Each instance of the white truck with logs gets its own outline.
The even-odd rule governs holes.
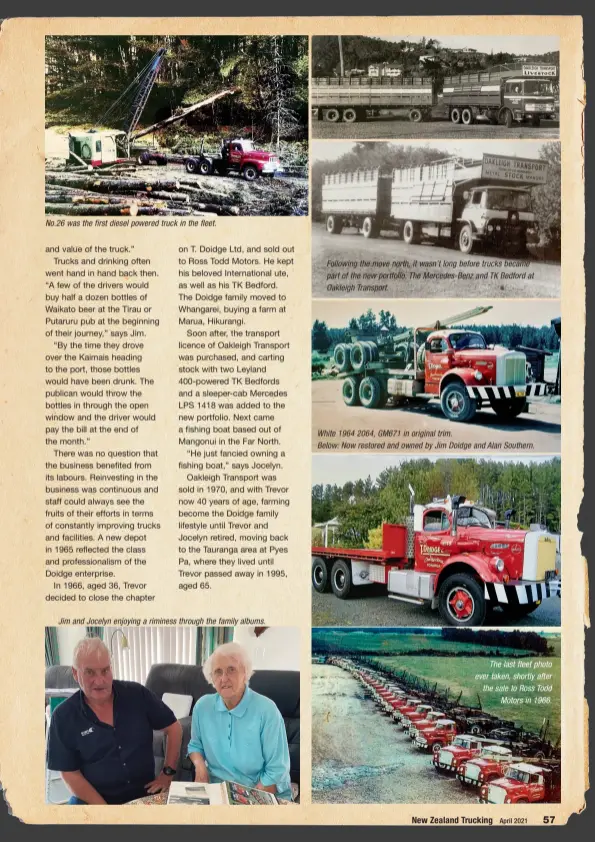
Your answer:
[[[412,123],[427,120],[449,120],[453,123],[467,125],[483,121],[508,127],[528,122],[534,127],[539,127],[542,120],[551,120],[557,116],[553,84],[559,79],[558,65],[525,62],[498,66],[482,71],[463,73],[444,77],[440,82],[430,77],[405,75],[396,77],[351,75],[311,78],[311,100],[313,119],[350,123],[380,116],[406,116]]]
[[[546,161],[484,153],[480,160],[450,157],[420,166],[396,169],[388,172],[378,168],[323,175],[321,209],[328,233],[338,235],[345,227],[358,228],[365,238],[377,238],[383,230],[393,231],[408,244],[418,244],[425,240],[459,248],[465,255],[482,247],[490,247],[508,256],[519,256],[525,252],[527,244],[538,240],[537,224],[532,205],[531,187],[547,183],[548,165]]]

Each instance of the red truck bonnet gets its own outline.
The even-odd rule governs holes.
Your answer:
[[[455,351],[452,360],[452,367],[467,368],[479,368],[483,376],[481,385],[492,384],[496,384],[496,374],[497,370],[496,363],[497,358],[502,355],[509,352],[504,349],[468,349],[464,350]]]
[[[482,553],[490,559],[499,558],[503,560],[505,564],[504,574],[508,574],[510,580],[522,579],[524,554],[524,544],[527,533],[523,530],[503,529],[491,529],[479,527],[470,527],[458,526],[457,536],[445,536],[441,542],[442,546],[454,555],[460,552],[475,552]],[[502,581],[502,573],[498,572],[492,563],[488,561],[489,571],[492,575],[491,581]]]
[[[266,162],[278,158],[275,154],[264,151],[252,150],[243,153],[243,158],[246,160],[257,160]]]

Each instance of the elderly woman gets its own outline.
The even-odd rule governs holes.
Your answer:
[[[249,656],[243,647],[235,643],[226,643],[216,649],[203,666],[204,675],[217,692],[201,697],[194,707],[188,753],[195,767],[195,782],[214,782],[229,781],[269,791],[284,799],[291,799],[290,760],[284,721],[274,701],[253,691],[247,684],[253,672]]]

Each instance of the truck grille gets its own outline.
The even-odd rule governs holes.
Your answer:
[[[451,767],[453,762],[453,754],[449,751],[441,750],[439,756],[439,763],[449,767]]]
[[[524,386],[526,382],[526,358],[524,354],[512,352],[498,360],[497,385],[502,386]]]
[[[498,786],[489,785],[488,790],[488,801],[491,803],[504,804],[506,795],[506,790]]]
[[[470,780],[476,781],[479,779],[480,769],[476,764],[467,764],[465,768],[465,777]]]
[[[537,548],[537,581],[546,580],[546,572],[555,570],[556,562],[556,544],[554,539],[543,536],[539,540]]]

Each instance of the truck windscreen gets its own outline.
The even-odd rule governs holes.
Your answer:
[[[493,210],[500,210],[504,211],[513,210],[531,212],[531,197],[529,192],[494,188],[487,191],[487,199],[486,208]]]
[[[524,95],[553,96],[553,90],[551,81],[547,80],[526,80],[524,83]]]
[[[492,528],[492,524],[487,514],[482,510],[475,507],[459,507],[458,522],[459,526],[474,527],[481,527],[489,529]]]
[[[449,338],[452,346],[455,350],[478,349],[486,349],[486,344],[482,334],[472,333],[451,333]]]

